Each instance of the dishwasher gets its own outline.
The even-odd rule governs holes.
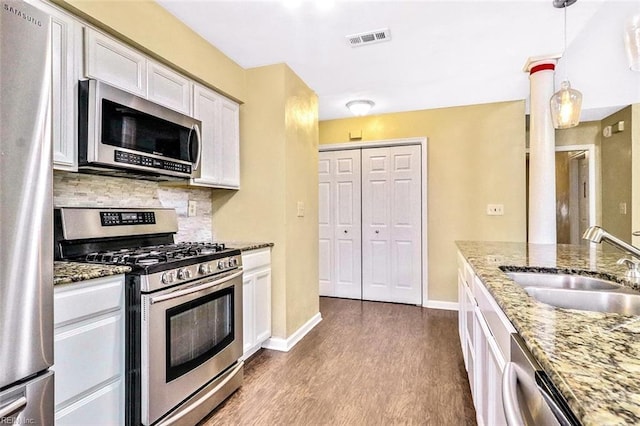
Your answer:
[[[506,364],[502,378],[502,392],[503,406],[508,426],[558,425],[572,426],[581,424],[568,406],[564,397],[560,394],[544,371],[526,347],[522,338],[514,332],[511,336],[511,360]]]

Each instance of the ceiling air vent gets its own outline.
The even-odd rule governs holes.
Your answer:
[[[351,47],[357,47],[391,40],[390,30],[387,28],[376,30],[345,36]]]

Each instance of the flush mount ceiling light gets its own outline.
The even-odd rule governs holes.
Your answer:
[[[367,114],[375,104],[372,100],[354,100],[347,103],[346,106],[354,115],[359,116],[363,116]]]
[[[629,64],[631,70],[640,72],[640,12],[627,20],[625,27],[625,43]]]
[[[582,95],[579,91],[572,89],[568,77],[568,62],[566,57],[567,13],[567,8],[578,0],[553,0],[553,6],[557,8],[564,8],[564,47],[563,56],[565,59],[565,79],[561,84],[560,90],[553,95],[550,100],[550,107],[554,129],[565,129],[577,126],[579,124],[582,100]]]

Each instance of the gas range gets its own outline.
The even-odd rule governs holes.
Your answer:
[[[130,266],[132,270],[131,275],[139,276],[141,292],[150,292],[193,280],[217,275],[222,273],[241,268],[241,250],[227,247],[224,243],[192,242],[174,243],[173,236],[177,231],[177,217],[173,209],[132,209],[60,208],[55,210],[56,246],[56,259],[99,264],[120,265]]]
[[[125,303],[126,425],[196,424],[242,384],[243,373],[242,351],[243,347],[243,270],[240,250],[227,247],[223,244],[198,242],[176,243],[174,237],[178,230],[177,215],[174,209],[133,209],[59,208],[54,211],[55,247],[56,259],[91,263],[129,266],[133,269],[125,275]]]

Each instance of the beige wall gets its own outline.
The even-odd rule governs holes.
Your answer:
[[[128,42],[223,93],[243,103],[246,95],[245,70],[193,31],[155,2],[150,0],[53,0],[54,2]]]
[[[566,244],[570,243],[571,233],[571,226],[569,214],[570,202],[570,178],[569,174],[570,162],[569,152],[556,152],[555,158],[556,180],[556,212],[557,234],[557,242]]]
[[[524,100],[491,104],[418,111],[320,122],[320,144],[348,142],[350,132],[362,132],[364,141],[426,136],[428,140],[428,265],[429,299],[437,301],[457,301],[456,256],[455,240],[525,241],[525,121]],[[486,206],[490,203],[504,204],[505,216],[486,216]]]
[[[601,152],[602,162],[602,226],[609,232],[628,242],[631,242],[632,206],[631,192],[632,166],[632,133],[630,128],[632,108],[630,106],[602,120],[602,128],[624,120],[626,126],[625,131],[612,134],[611,138],[602,138],[602,148]],[[625,203],[627,207],[627,214],[620,213],[620,203]]]
[[[640,231],[640,104],[633,104],[631,107],[631,122],[629,126],[631,131],[632,147],[632,218],[632,231]],[[632,239],[633,244],[640,247],[640,236],[634,236]]]
[[[272,252],[272,324],[274,337],[286,338],[319,311],[318,301],[317,242],[317,96],[285,65],[281,64],[247,70],[247,99],[241,110],[241,190],[236,192],[216,191],[213,198],[213,223],[217,236],[222,239],[273,241],[275,245]],[[305,203],[305,217],[297,217],[297,200]]]
[[[293,71],[286,67],[284,69],[286,102],[285,106],[286,156],[285,209],[287,264],[287,285],[286,302],[287,310],[286,333],[287,337],[294,332],[314,315],[319,312],[319,280],[318,265],[319,257],[318,234],[318,108],[317,97]],[[300,201],[304,206],[304,217],[297,217],[297,206]]]

